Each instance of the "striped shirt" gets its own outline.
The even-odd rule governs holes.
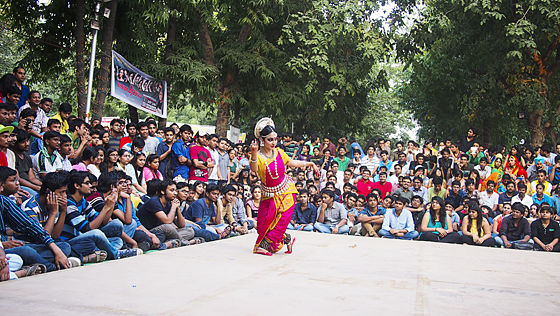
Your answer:
[[[89,222],[94,220],[98,216],[98,212],[93,209],[89,202],[87,202],[84,197],[80,201],[76,201],[68,194],[67,213],[65,222],[62,233],[60,239],[64,241],[71,239],[78,236],[91,230]]]
[[[7,234],[6,230],[8,226],[15,231],[20,233],[28,238],[28,240],[47,245],[48,245],[54,241],[49,234],[38,223],[33,220],[20,208],[6,196],[0,195],[0,232],[2,241],[6,240]]]
[[[47,208],[41,205],[39,193],[33,197],[29,199],[22,203],[21,207],[27,215],[38,223],[43,227],[44,227],[48,219],[48,212]],[[58,218],[58,214],[55,220],[55,222]]]

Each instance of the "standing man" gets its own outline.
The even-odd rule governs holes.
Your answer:
[[[219,154],[217,150],[218,142],[219,137],[215,134],[207,135],[207,148],[211,155],[214,166],[209,172],[209,177],[208,179],[209,183],[218,184],[218,180],[222,178],[220,171],[220,169],[217,165],[219,158]]]
[[[165,178],[169,179],[173,179],[173,173],[172,166],[170,162],[172,158],[172,147],[175,140],[175,132],[173,128],[169,127],[164,129],[164,138],[162,142],[158,145],[156,154],[159,156],[159,170]]]
[[[16,66],[13,71],[13,75],[16,77],[15,86],[17,86],[21,91],[21,95],[20,99],[17,104],[17,107],[20,108],[24,105],[26,104],[27,99],[29,92],[29,88],[25,85],[23,83],[25,80],[26,76],[26,72],[24,68],[20,66]]]
[[[228,141],[226,138],[221,138],[218,143],[217,152],[218,150],[218,160],[216,161],[218,165],[215,169],[219,169],[219,173],[218,184],[219,186],[225,183],[229,183],[230,179],[229,170],[229,165],[230,161],[228,151],[227,153]]]
[[[119,145],[119,149],[121,149],[124,145],[132,143],[133,139],[137,136],[137,126],[135,123],[131,122],[126,125],[127,134],[129,134],[126,136],[121,138],[120,141]]]
[[[28,97],[28,103],[22,106],[18,111],[18,115],[21,115],[22,111],[28,108],[30,108],[35,112],[36,116],[32,126],[32,130],[30,132],[31,135],[37,138],[42,138],[41,133],[47,130],[47,123],[48,119],[44,110],[39,106],[43,101],[39,92],[34,90],[34,91],[29,92]]]
[[[141,138],[144,140],[145,145],[143,151],[146,155],[147,156],[151,154],[155,154],[157,151],[157,147],[159,144],[159,140],[155,137],[150,136],[149,133],[149,128],[148,123],[144,122],[142,122],[138,124],[139,129]]]
[[[123,120],[119,119],[113,119],[110,123],[110,130],[109,145],[108,143],[109,148],[119,149],[120,143],[121,140],[124,135],[123,129],[125,124]]]
[[[189,152],[192,160],[192,167],[189,173],[189,182],[193,183],[198,180],[207,183],[209,179],[209,172],[215,165],[210,152],[205,147],[207,144],[207,138],[200,133],[195,134],[196,144],[190,148]]]
[[[172,161],[174,169],[173,177],[175,182],[188,182],[189,178],[190,168],[192,164],[190,153],[190,144],[192,137],[192,128],[186,124],[182,125],[179,131],[179,139],[173,144],[172,149],[173,153],[172,157]]]

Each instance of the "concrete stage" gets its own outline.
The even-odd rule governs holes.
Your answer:
[[[560,254],[498,249],[488,249],[479,247],[346,236],[334,236],[315,233],[296,232],[295,252],[290,255],[280,253],[271,257],[250,254],[256,233],[217,242],[170,250],[7,282],[0,283],[0,309],[3,315],[71,314],[200,315],[362,315],[386,315],[398,313],[402,315],[535,315],[558,311],[560,292]]]

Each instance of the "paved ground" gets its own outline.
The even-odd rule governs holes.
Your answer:
[[[281,253],[272,257],[252,255],[251,250],[256,234],[223,241],[176,249],[8,282],[0,283],[0,308],[2,315],[71,314],[96,314],[235,315],[391,315],[513,315],[553,313],[559,309],[560,285],[560,254],[555,254],[466,246],[327,235],[300,232],[296,234],[295,252],[291,256]]]

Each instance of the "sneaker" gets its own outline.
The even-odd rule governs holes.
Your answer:
[[[118,253],[118,258],[120,259],[124,258],[131,257],[143,254],[143,252],[141,249],[137,248],[133,249],[129,249],[119,250]]]
[[[70,264],[70,268],[73,268],[81,266],[81,260],[79,258],[73,257],[68,257],[68,260]]]

